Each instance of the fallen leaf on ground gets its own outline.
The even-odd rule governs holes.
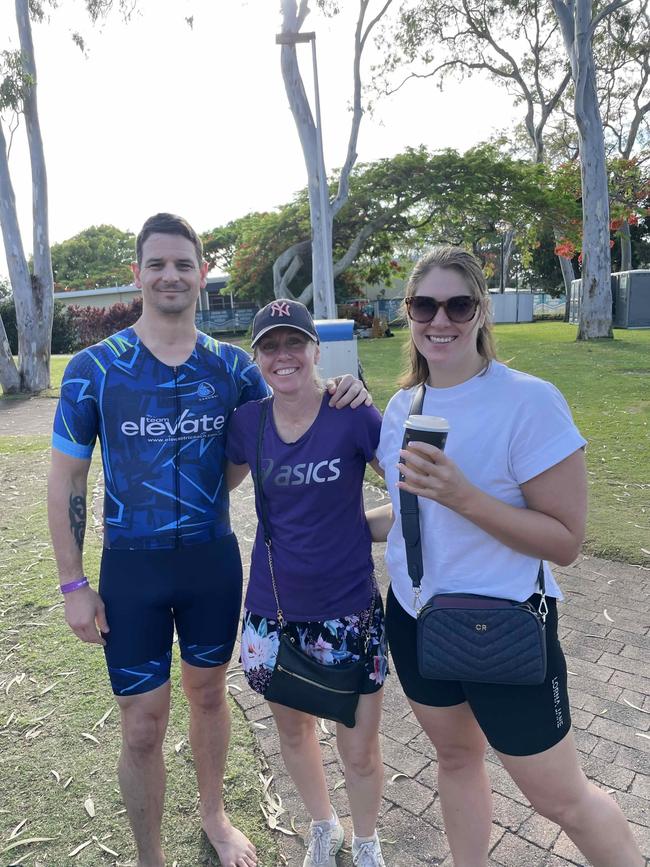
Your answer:
[[[28,838],[15,841],[4,848],[1,852],[3,854],[12,850],[19,847],[30,845],[34,843],[47,842],[51,841],[56,838],[48,837],[37,837],[33,838]]]
[[[84,807],[86,811],[91,818],[95,818],[95,806],[93,800],[88,797],[84,803]]]
[[[613,618],[609,616],[607,609],[604,609],[603,611],[603,615],[608,622],[614,622]]]
[[[390,783],[394,783],[397,779],[403,778],[410,779],[409,775],[408,775],[404,773],[400,772],[392,775],[390,779]]]
[[[78,846],[69,853],[68,852],[68,857],[74,857],[77,855],[87,847],[92,844],[93,840],[88,840]]]
[[[93,735],[89,733],[85,732],[81,733],[81,737],[91,741],[97,744],[99,744],[100,743],[98,739]]]
[[[623,697],[623,702],[625,703],[632,708],[647,714],[650,714],[650,710],[645,709],[635,704],[624,698]]]
[[[9,841],[17,837],[23,827],[24,827],[28,820],[25,818],[13,829],[8,838]]]

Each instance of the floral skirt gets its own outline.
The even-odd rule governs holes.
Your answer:
[[[357,614],[324,621],[286,622],[286,629],[303,651],[324,665],[335,665],[359,660],[363,652],[365,633],[364,624],[367,617],[367,610]],[[254,613],[246,609],[243,618],[241,644],[241,661],[246,678],[252,689],[263,695],[268,685],[275,665],[279,639],[279,629],[277,621]],[[375,604],[366,664],[367,676],[361,685],[361,694],[375,693],[382,687],[388,671],[383,602],[377,595]]]

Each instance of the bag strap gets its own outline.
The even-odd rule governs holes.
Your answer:
[[[272,585],[277,609],[277,620],[281,632],[284,630],[286,623],[280,604],[275,575],[271,547],[271,535],[267,509],[267,504],[263,489],[262,462],[262,451],[263,437],[268,411],[272,398],[268,397],[262,401],[258,431],[256,455],[256,470],[253,480],[260,509],[260,515],[264,532],[264,540],[266,548]],[[367,656],[376,601],[377,586],[373,574],[372,579],[372,596],[365,627],[364,652]]]
[[[423,566],[418,497],[400,488],[400,508],[402,532],[405,546],[408,573],[414,589],[414,607],[418,613],[421,607],[420,603],[421,583],[423,575]],[[544,564],[541,560],[535,585],[539,585],[541,598],[539,612],[544,621],[549,609],[545,598],[546,594],[544,568]],[[408,415],[421,415],[422,411],[426,389],[425,384],[421,383],[414,392]]]
[[[416,610],[420,609],[420,593],[423,570],[422,548],[421,543],[418,500],[417,496],[400,488],[400,509],[402,530],[405,546],[408,573],[411,579],[414,589]],[[418,415],[422,413],[425,391],[425,384],[421,383],[415,391],[411,403],[408,415]]]

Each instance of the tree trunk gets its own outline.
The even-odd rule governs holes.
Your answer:
[[[610,251],[609,202],[603,128],[598,102],[592,40],[595,24],[591,0],[552,0],[553,7],[558,17],[571,67],[575,91],[574,103],[579,145],[581,171],[583,226],[582,255],[582,280],[580,318],[577,340],[586,340],[612,337],[611,257]],[[603,14],[613,11],[619,3],[613,3]]]
[[[582,191],[583,225],[582,296],[578,335],[578,340],[586,340],[613,337],[612,324],[611,263],[609,217],[609,198],[603,128],[598,103],[593,55],[590,47],[584,92],[576,94],[576,118],[579,134]]]
[[[631,239],[629,223],[625,219],[619,230],[621,258],[621,262],[620,271],[627,271],[632,270],[632,262]]]
[[[511,228],[506,231],[504,235],[502,253],[502,258],[503,260],[501,264],[503,277],[503,290],[507,288],[510,268],[510,263],[514,247],[515,230]]]
[[[19,345],[19,365],[22,391],[36,392],[49,387],[52,321],[53,317],[53,278],[49,237],[47,179],[43,145],[38,114],[36,87],[37,79],[29,11],[29,0],[16,0],[16,16],[25,72],[30,76],[32,82],[27,89],[24,99],[24,113],[29,147],[32,182],[33,240],[33,273],[29,294],[19,299],[15,288],[16,309]]]
[[[8,166],[6,141],[1,121],[0,122],[0,220],[10,280],[13,290],[16,309],[18,309],[18,299],[27,297],[31,292],[31,280],[22,244],[16,210],[15,197]],[[12,356],[3,323],[0,329],[0,384],[5,393],[17,393],[20,389],[20,376]]]

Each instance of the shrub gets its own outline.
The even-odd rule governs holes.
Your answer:
[[[77,341],[76,330],[66,306],[59,302],[54,302],[53,325],[51,343],[51,350],[53,354],[64,354],[74,352]],[[18,340],[15,307],[13,297],[0,301],[0,316],[4,324],[11,350],[14,355],[18,353]]]
[[[76,348],[80,349],[89,346],[102,340],[114,333],[134,324],[142,312],[142,298],[136,298],[128,304],[118,302],[108,307],[101,308],[90,306],[84,307],[73,305],[69,306],[70,315],[77,335]]]

